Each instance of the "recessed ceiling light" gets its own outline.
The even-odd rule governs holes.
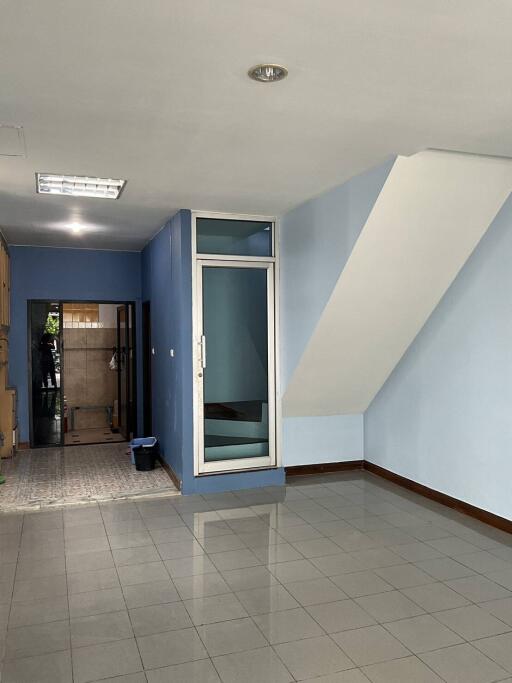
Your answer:
[[[73,234],[80,234],[82,230],[82,227],[80,223],[76,223],[76,222],[70,225],[71,230]]]
[[[37,192],[43,194],[65,195],[76,197],[90,197],[110,199],[117,199],[126,184],[125,180],[111,179],[83,176],[65,175],[46,173],[36,173],[37,187]]]
[[[267,83],[270,82],[282,81],[288,74],[288,70],[284,66],[268,63],[270,64],[260,64],[253,67],[248,71],[248,75],[254,80]]]

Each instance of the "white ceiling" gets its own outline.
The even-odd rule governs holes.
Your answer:
[[[364,412],[402,357],[486,231],[512,190],[512,160],[426,150],[408,158],[398,157],[394,164],[289,383],[283,401],[284,416],[348,414]]]
[[[0,157],[0,222],[10,243],[139,249],[178,207],[277,215],[395,154],[407,154],[428,147],[512,156],[512,40],[512,2],[505,0],[257,0],[48,0],[40,1],[1,0],[0,5],[0,122],[24,125],[27,157]],[[35,193],[34,173],[38,171],[126,178],[129,182],[119,201],[41,196]],[[280,84],[263,85],[249,80],[245,70],[260,61],[276,61],[289,67],[290,77]],[[79,237],[69,234],[68,224],[83,221],[86,231]]]

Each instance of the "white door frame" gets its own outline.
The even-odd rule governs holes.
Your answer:
[[[279,465],[279,440],[277,431],[278,417],[280,412],[277,391],[278,365],[278,303],[277,298],[278,266],[275,255],[277,243],[276,227],[277,223],[274,218],[255,216],[212,213],[208,212],[192,212],[192,248],[193,332],[194,414],[194,476],[272,468]],[[204,391],[203,372],[204,350],[202,338],[203,323],[202,272],[203,267],[259,268],[267,270],[268,370],[268,384],[269,456],[233,459],[204,463]],[[272,238],[274,256],[256,257],[196,253],[196,217],[206,217],[236,220],[252,220],[273,223]]]

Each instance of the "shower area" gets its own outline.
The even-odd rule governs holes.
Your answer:
[[[96,444],[130,440],[134,429],[135,405],[135,389],[134,308],[132,303],[44,301],[30,301],[30,306],[31,447]]]
[[[62,334],[63,352],[64,408],[65,413],[64,432],[64,445],[120,441],[125,439],[119,430],[118,415],[117,334],[117,308],[116,304],[82,303],[63,303],[63,329]]]

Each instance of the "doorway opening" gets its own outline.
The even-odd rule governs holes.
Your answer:
[[[132,302],[123,303],[95,301],[29,301],[30,379],[30,431],[31,447],[42,447],[109,443],[131,440],[136,428],[135,353],[135,308]]]

